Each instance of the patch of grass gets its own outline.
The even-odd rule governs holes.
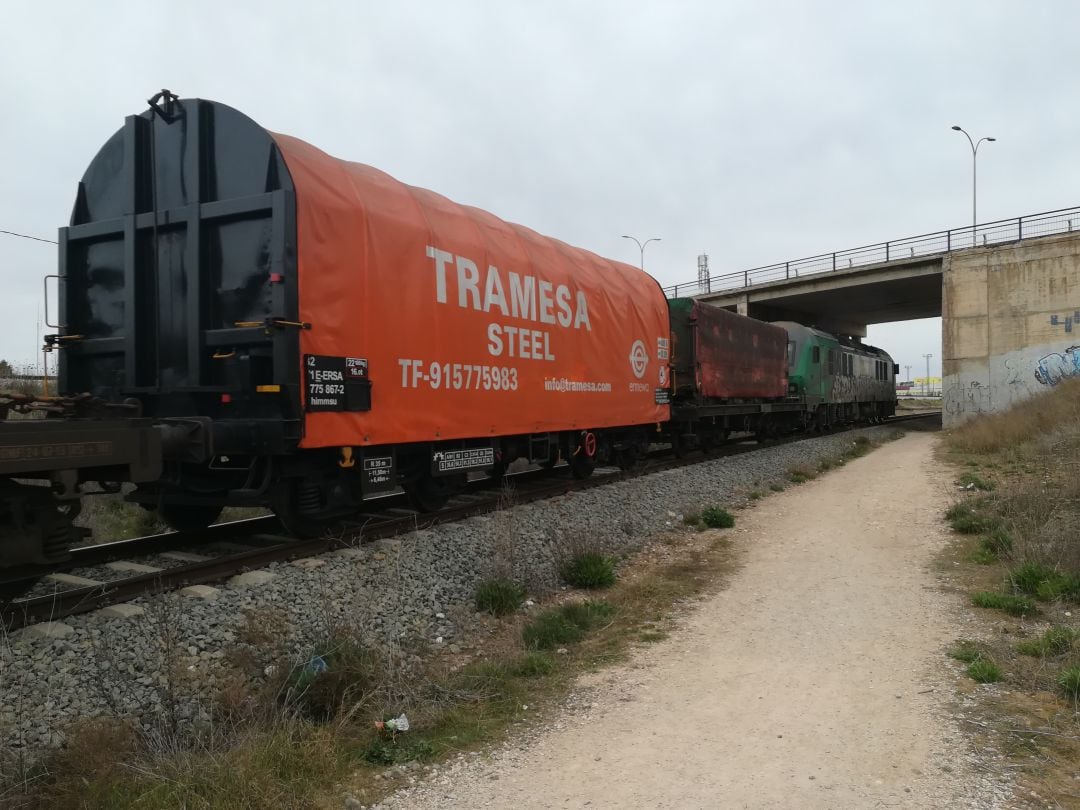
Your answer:
[[[1001,680],[1002,674],[1000,667],[991,659],[984,657],[979,657],[972,661],[968,666],[966,671],[968,676],[979,683],[993,683]]]
[[[669,637],[666,632],[654,630],[645,630],[638,635],[638,639],[643,642],[656,642],[664,640]]]
[[[702,522],[709,528],[721,529],[734,527],[735,523],[735,519],[733,515],[725,509],[720,507],[708,507],[702,511]]]
[[[524,599],[525,593],[523,588],[513,581],[503,578],[484,579],[477,587],[474,596],[474,600],[477,611],[485,612],[498,617],[508,615],[516,611],[521,605]]]
[[[1080,699],[1080,665],[1073,665],[1062,670],[1057,679],[1057,684],[1068,697],[1074,700]]]
[[[979,534],[991,530],[995,525],[994,521],[979,512],[968,502],[960,502],[955,504],[946,511],[946,518],[953,530],[961,534]]]
[[[1036,606],[1029,599],[1009,594],[1005,594],[989,591],[982,591],[971,594],[971,601],[976,606],[991,609],[1000,610],[1011,615],[1021,617],[1037,614]]]
[[[805,465],[798,465],[787,470],[787,476],[790,481],[795,484],[800,484],[814,479],[817,475],[815,471]]]
[[[1060,656],[1071,652],[1077,639],[1077,632],[1070,628],[1062,626],[1054,626],[1047,629],[1043,634],[1038,637],[1021,642],[1016,645],[1016,650],[1021,654],[1034,657],[1046,658]]]
[[[756,490],[750,492],[748,496],[748,500],[754,501],[759,500],[764,497],[764,493]]]
[[[993,526],[985,536],[981,540],[982,547],[996,555],[1004,554],[1010,552],[1013,547],[1013,540],[1011,535],[1005,527],[999,524]]]
[[[361,758],[369,764],[386,766],[414,761],[423,761],[433,758],[435,754],[435,749],[429,740],[422,738],[418,739],[392,733],[388,733],[371,740],[361,753]]]
[[[542,652],[532,651],[525,654],[511,666],[511,671],[515,676],[525,678],[537,678],[551,674],[555,669],[557,663],[548,655]]]
[[[974,472],[966,471],[961,474],[957,480],[958,484],[965,489],[970,488],[981,491],[992,491],[994,488],[994,484],[984,479]]]
[[[688,526],[700,528],[702,526],[701,513],[701,509],[689,509],[684,511],[683,523]]]
[[[615,562],[613,558],[596,552],[584,552],[567,559],[560,567],[560,574],[564,581],[571,586],[592,589],[607,588],[612,586],[616,580]]]
[[[966,640],[960,640],[955,647],[948,652],[951,657],[964,663],[971,663],[984,656],[982,650],[976,643]]]
[[[856,437],[848,447],[844,450],[842,455],[848,459],[856,458],[865,455],[873,449],[874,445],[870,438],[863,435]]]
[[[1043,601],[1052,601],[1064,598],[1072,599],[1080,598],[1080,576],[1064,574],[1044,564],[1028,562],[1010,572],[1009,581],[1012,588],[1017,592],[1034,596]]]
[[[774,492],[781,492],[785,491],[785,487],[781,484],[777,483],[770,484],[770,490]]]
[[[610,604],[603,601],[589,601],[568,603],[558,607],[545,610],[524,626],[522,633],[523,641],[529,650],[549,650],[581,641],[587,633],[602,621],[611,617],[616,609]]]
[[[101,774],[75,779],[66,774],[68,782],[51,786],[45,797],[45,785],[37,786],[38,806],[53,808],[181,808],[216,808],[311,807],[327,785],[347,776],[346,759],[329,729],[313,729],[300,723],[287,723],[270,732],[252,737],[223,752],[178,752],[111,774]]]

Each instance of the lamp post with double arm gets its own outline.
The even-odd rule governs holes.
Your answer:
[[[644,249],[651,241],[661,241],[661,238],[657,237],[647,239],[643,242],[639,241],[636,237],[628,235],[623,235],[622,238],[626,238],[632,240],[638,245],[640,253],[640,269],[644,272]]]
[[[983,137],[975,141],[968,132],[958,125],[953,125],[950,129],[963,133],[967,138],[971,147],[973,160],[973,196],[972,200],[973,212],[973,223],[972,227],[973,243],[974,248],[976,241],[977,209],[977,155],[978,149],[982,142],[993,142],[997,139],[993,137]]]

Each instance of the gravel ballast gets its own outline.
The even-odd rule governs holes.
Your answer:
[[[261,583],[223,582],[213,599],[167,594],[133,600],[144,612],[125,618],[86,614],[64,619],[71,633],[43,634],[30,628],[7,635],[0,650],[0,728],[7,750],[27,752],[63,745],[65,728],[75,721],[104,715],[136,718],[150,732],[166,722],[182,725],[211,721],[214,702],[241,660],[248,672],[272,674],[281,667],[304,663],[321,652],[336,631],[345,630],[366,644],[384,648],[463,651],[471,642],[461,636],[462,623],[473,615],[472,597],[476,584],[512,559],[514,573],[537,598],[556,590],[559,552],[580,539],[616,555],[634,552],[652,537],[680,520],[683,512],[710,505],[737,506],[753,491],[767,491],[771,483],[788,483],[787,470],[839,455],[861,434],[880,439],[896,432],[896,427],[882,426],[809,439],[628,480],[532,504],[511,506],[499,512],[305,560],[269,566]]]

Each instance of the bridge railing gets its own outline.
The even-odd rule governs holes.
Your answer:
[[[710,277],[705,284],[697,280],[676,284],[663,289],[670,298],[739,289],[767,283],[900,260],[942,255],[954,250],[1005,243],[1080,230],[1080,206],[920,235],[788,261]]]

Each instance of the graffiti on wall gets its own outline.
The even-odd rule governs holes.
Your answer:
[[[1055,326],[1064,325],[1066,333],[1072,333],[1074,324],[1080,325],[1080,309],[1073,312],[1062,316],[1055,314],[1050,316],[1050,325]]]
[[[991,393],[989,388],[978,381],[972,381],[965,385],[958,383],[950,386],[945,390],[943,398],[943,407],[946,413],[953,415],[966,414],[980,414],[990,409]]]
[[[1049,386],[1055,386],[1064,378],[1080,376],[1080,345],[1073,345],[1059,353],[1051,353],[1039,359],[1034,372],[1035,379],[1041,384]],[[1071,331],[1068,325],[1066,331]]]

